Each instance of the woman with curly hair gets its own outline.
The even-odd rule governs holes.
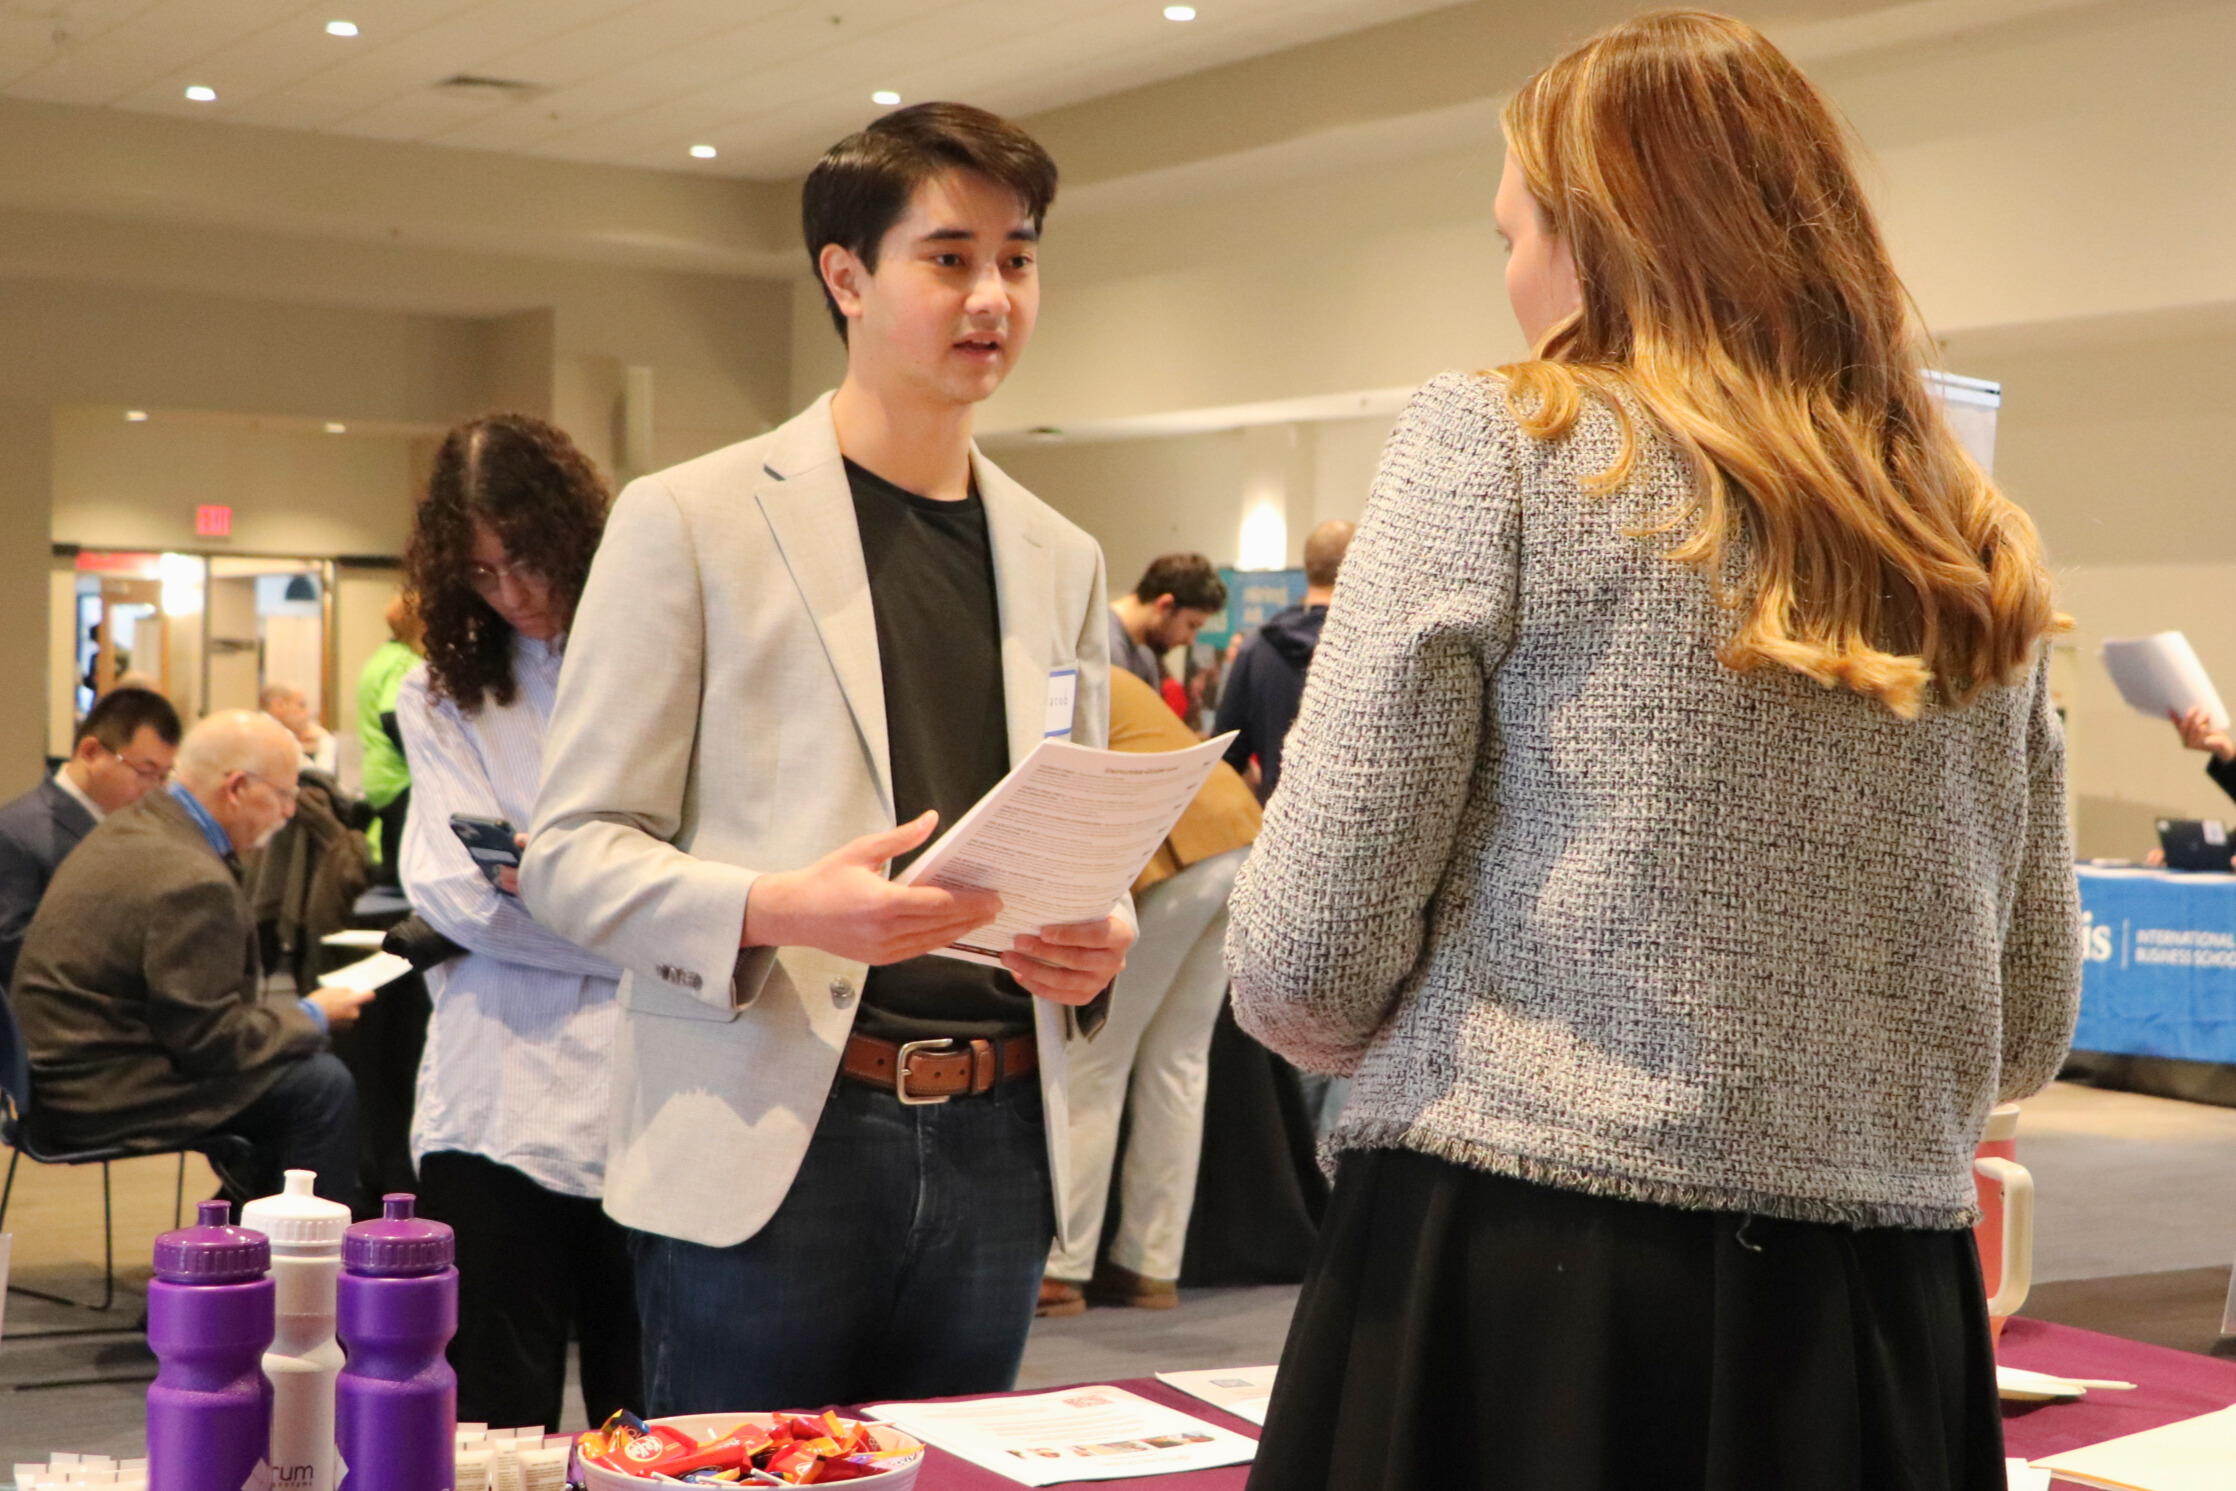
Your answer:
[[[433,1009],[418,1080],[411,1149],[421,1177],[422,1211],[457,1230],[460,1326],[450,1348],[463,1420],[557,1428],[570,1327],[579,1333],[585,1413],[596,1424],[618,1408],[641,1409],[641,1362],[631,1269],[621,1230],[601,1211],[609,1051],[616,1034],[618,969],[536,923],[518,898],[513,869],[488,878],[450,826],[455,813],[526,827],[535,800],[544,730],[553,703],[565,638],[605,521],[610,496],[598,473],[562,431],[527,415],[493,414],[452,429],[439,450],[408,548],[407,573],[424,622],[426,660],[404,679],[397,710],[415,794],[403,841],[401,883],[416,912],[465,952],[425,974]]]

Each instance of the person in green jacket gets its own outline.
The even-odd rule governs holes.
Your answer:
[[[421,624],[408,595],[398,594],[384,613],[392,638],[370,655],[357,683],[357,728],[362,747],[362,789],[378,816],[366,837],[375,862],[393,865],[409,797],[410,776],[396,724],[397,697],[405,674],[420,660]]]

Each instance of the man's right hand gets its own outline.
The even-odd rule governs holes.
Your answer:
[[[2169,717],[2175,725],[2186,748],[2210,753],[2224,763],[2236,758],[2236,746],[2225,733],[2214,727],[2206,710],[2201,707],[2179,714],[2169,711]]]
[[[878,967],[934,952],[969,931],[992,921],[1000,910],[1000,898],[992,892],[898,885],[882,873],[888,861],[925,843],[937,826],[937,813],[927,812],[909,824],[858,838],[802,870],[763,874],[755,880],[748,899],[741,946],[806,946]]]
[[[325,1014],[329,1030],[346,1028],[358,1019],[362,1006],[374,998],[377,991],[361,991],[328,986],[322,986],[305,997]]]

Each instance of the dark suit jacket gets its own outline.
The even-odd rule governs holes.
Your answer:
[[[14,967],[33,916],[60,862],[97,824],[93,815],[49,776],[30,792],[0,808],[0,990],[12,985]]]
[[[262,1095],[287,1063],[324,1049],[326,1037],[293,996],[263,1000],[254,924],[234,870],[215,853],[186,809],[160,788],[102,821],[57,870],[24,944],[9,1000],[23,1029],[32,1064],[35,1132],[44,1140],[73,1148],[117,1144],[154,1149],[206,1133]]]

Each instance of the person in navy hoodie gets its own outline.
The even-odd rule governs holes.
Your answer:
[[[1353,534],[1354,524],[1334,518],[1317,525],[1307,537],[1304,555],[1307,588],[1303,602],[1275,614],[1243,648],[1222,691],[1213,733],[1237,732],[1224,758],[1250,782],[1262,802],[1269,800],[1280,778],[1282,744],[1297,715],[1305,680],[1335,586],[1337,575]]]

